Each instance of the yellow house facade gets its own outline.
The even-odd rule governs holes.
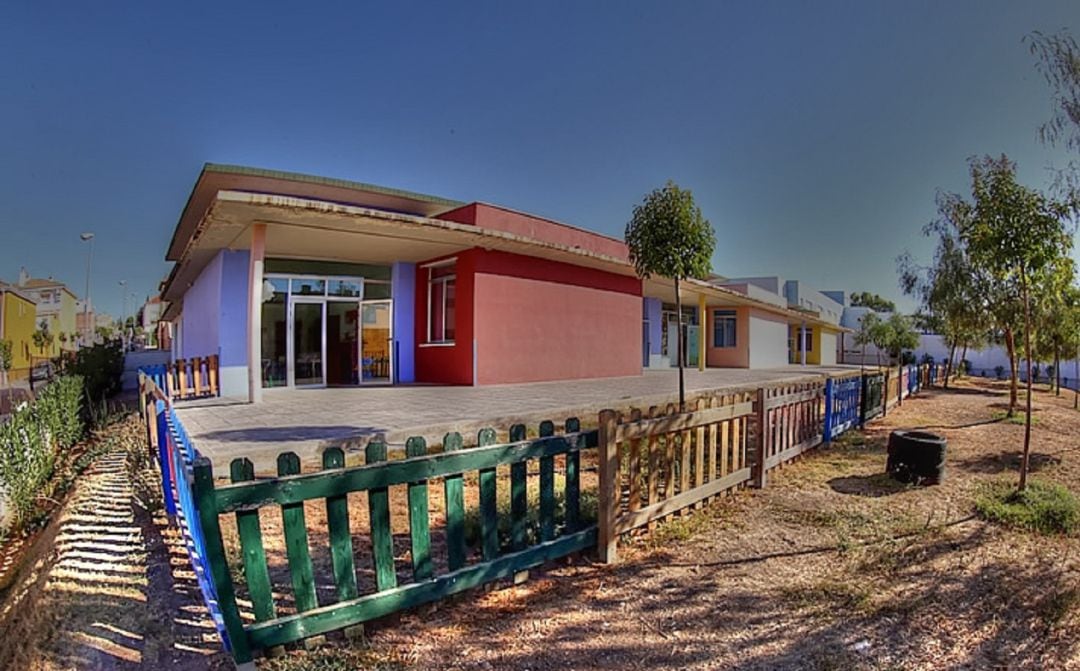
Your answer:
[[[34,349],[32,335],[37,327],[36,306],[30,298],[10,285],[0,283],[0,339],[12,343],[12,368],[8,376],[10,381],[24,379],[28,374]]]
[[[36,329],[45,323],[52,338],[51,345],[43,347],[31,345],[31,355],[36,358],[55,358],[63,351],[77,350],[78,331],[77,314],[77,297],[65,284],[51,278],[46,279],[30,278],[24,269],[20,275],[17,289],[36,303]]]

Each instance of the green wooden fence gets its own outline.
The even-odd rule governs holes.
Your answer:
[[[278,478],[255,481],[250,460],[235,460],[230,468],[231,484],[216,485],[209,460],[199,459],[194,466],[195,495],[206,540],[206,551],[225,624],[237,663],[251,662],[255,651],[354,625],[498,580],[596,544],[597,525],[582,523],[580,452],[597,447],[597,430],[582,432],[577,419],[568,419],[560,436],[552,422],[542,422],[535,439],[526,439],[525,426],[517,425],[510,429],[510,442],[497,444],[494,429],[479,431],[476,447],[464,450],[460,434],[447,433],[440,453],[430,454],[423,438],[409,438],[404,459],[388,460],[384,442],[368,443],[365,466],[344,468],[344,455],[338,447],[324,451],[322,472],[300,474],[299,459],[291,452],[278,456]],[[283,612],[275,600],[259,514],[269,508],[280,509],[292,595],[292,612]],[[325,506],[335,597],[319,603],[304,503],[318,500]],[[366,491],[369,524],[366,530],[375,577],[373,589],[364,594],[358,587],[348,494]],[[411,574],[401,582],[395,562],[389,487],[406,487]],[[441,480],[445,509],[444,556],[433,558],[430,491]],[[467,542],[465,488],[474,484],[478,490],[479,543],[471,553]],[[507,539],[500,537],[497,469],[509,465],[510,504]],[[240,546],[240,566],[229,565],[220,517],[233,514]],[[538,532],[529,534],[528,469],[530,462],[538,463]],[[238,605],[234,574],[241,568],[254,622],[246,622]],[[562,498],[555,495],[555,458],[561,458],[565,483]]]

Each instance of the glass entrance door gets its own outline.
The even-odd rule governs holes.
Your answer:
[[[361,304],[361,382],[390,383],[392,379],[391,301],[366,301]]]
[[[292,305],[290,363],[290,370],[294,386],[320,386],[326,383],[325,364],[325,303],[321,301],[308,302],[295,299]]]

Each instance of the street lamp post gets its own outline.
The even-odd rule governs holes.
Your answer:
[[[93,335],[93,330],[90,320],[91,288],[91,269],[94,233],[90,232],[85,232],[80,235],[81,240],[89,243],[88,248],[85,295],[84,300],[84,345],[89,345]]]
[[[120,332],[124,351],[127,352],[126,320],[127,300],[127,280],[120,280],[119,285],[121,286],[122,300],[122,306]]]

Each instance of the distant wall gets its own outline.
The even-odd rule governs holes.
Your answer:
[[[753,369],[770,368],[785,366],[788,362],[788,328],[786,320],[782,317],[767,312],[751,309],[750,314],[749,336],[750,340],[749,367]]]

